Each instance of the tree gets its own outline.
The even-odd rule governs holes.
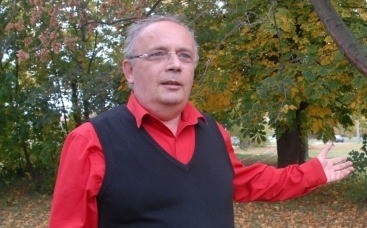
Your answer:
[[[25,22],[29,20],[29,15],[21,6],[29,7],[27,2],[20,2],[18,5],[13,2],[3,1],[1,5],[1,32],[2,48],[1,52],[0,95],[1,106],[0,107],[1,116],[0,155],[0,163],[3,168],[1,177],[15,171],[17,175],[23,176],[27,173],[33,180],[36,185],[41,182],[42,176],[47,170],[53,172],[58,157],[56,149],[58,148],[61,137],[59,123],[60,116],[53,105],[49,103],[47,98],[50,86],[42,77],[36,78],[32,76],[32,64],[20,64],[19,57],[28,57],[27,54],[21,51],[24,46],[22,41],[27,37],[27,33],[29,29]]]
[[[30,23],[35,28],[35,32],[29,36],[29,45],[23,51],[39,57],[35,65],[40,69],[46,69],[51,81],[57,82],[58,94],[56,99],[64,116],[64,126],[67,134],[69,128],[73,128],[88,120],[91,113],[98,113],[116,104],[119,97],[123,103],[123,94],[117,89],[121,80],[121,72],[119,72],[119,65],[115,58],[121,58],[121,45],[116,41],[121,38],[122,24],[123,20],[114,19],[125,14],[133,7],[124,2],[110,1],[111,5],[106,2],[98,1],[77,1],[71,0],[66,2],[53,1],[49,2],[39,1],[33,1],[30,8],[32,17]],[[130,12],[131,17],[139,13],[141,9]],[[66,103],[70,104],[70,107],[66,107]],[[128,16],[126,21],[130,20]]]
[[[365,87],[366,83],[360,81],[360,76],[349,64],[344,58],[331,38],[326,34],[318,17],[314,12],[312,7],[308,2],[286,1],[279,2],[273,1],[266,2],[250,1],[231,1],[223,6],[220,12],[209,16],[215,23],[210,25],[204,24],[206,37],[210,37],[210,41],[201,44],[208,61],[206,65],[200,65],[198,71],[203,73],[199,82],[199,96],[195,97],[195,102],[205,110],[211,112],[229,126],[235,124],[243,127],[243,135],[248,135],[259,141],[264,140],[263,122],[265,116],[270,119],[269,124],[275,129],[278,140],[278,165],[282,167],[291,164],[304,162],[306,158],[307,140],[308,135],[314,134],[325,141],[333,139],[333,128],[339,124],[346,126],[352,125],[351,115],[354,110],[350,104],[356,97],[356,91],[363,93],[358,87]],[[359,21],[354,24],[357,28],[364,25]],[[344,8],[345,13],[354,10],[350,8]],[[361,105],[366,100],[359,99]]]
[[[1,53],[1,85],[0,89],[2,125],[0,140],[0,169],[4,175],[17,172],[23,176],[29,175],[34,182],[41,183],[43,177],[52,179],[55,175],[56,168],[63,139],[70,130],[88,119],[91,114],[100,112],[123,101],[126,96],[126,92],[117,90],[121,85],[121,75],[118,62],[121,58],[121,44],[116,41],[121,39],[122,22],[129,23],[134,14],[139,15],[145,8],[142,0],[127,3],[120,1],[109,1],[114,4],[109,6],[107,2],[93,1],[23,1],[14,2],[2,1],[0,11],[1,19],[1,38],[3,42]],[[131,14],[124,20],[115,19],[127,13]]]

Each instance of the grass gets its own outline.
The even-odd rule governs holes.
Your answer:
[[[13,189],[0,196],[0,228],[44,228],[48,227],[48,223],[50,208],[51,196],[46,194],[38,194],[33,192],[29,193],[24,190],[28,188],[25,185],[24,189]]]
[[[282,202],[274,203],[253,202],[242,204],[234,203],[235,218],[236,228],[249,227],[359,227],[367,227],[367,204],[362,202],[354,202],[347,199],[344,195],[345,190],[352,187],[348,181],[343,181],[338,183],[327,185],[316,190],[307,196]],[[49,215],[51,200],[51,195],[34,193],[29,191],[27,183],[6,191],[2,191],[0,195],[0,228],[43,228],[48,226]],[[262,162],[270,164],[276,164],[276,147],[272,145],[260,148],[252,148],[245,151],[237,149],[236,152],[241,160],[246,164],[250,164],[256,162]],[[333,157],[346,155],[352,150],[359,150],[363,144],[348,142],[346,143],[337,143],[330,152],[329,156]],[[323,145],[319,143],[315,142],[310,145],[310,157],[315,157],[321,149]]]
[[[244,204],[234,203],[236,227],[362,227],[367,227],[367,206],[366,202],[355,202],[348,199],[345,195],[346,189],[353,189],[353,183],[346,180],[340,182],[327,185],[317,189],[313,192],[306,196],[282,202],[273,203],[253,202]],[[257,162],[261,162],[272,165],[276,165],[277,159],[275,145],[269,145],[265,147],[255,148],[245,151],[236,149],[237,156],[246,164],[251,164]],[[329,153],[329,157],[348,156],[348,153],[353,150],[359,151],[363,143],[349,142],[343,143],[335,143],[333,147]],[[324,145],[316,141],[311,141],[309,147],[309,157],[316,157]]]
[[[282,202],[273,203],[253,202],[245,204],[234,204],[236,221],[236,227],[362,227],[367,227],[367,223],[366,219],[367,214],[366,203],[359,203],[350,201],[342,195],[342,191],[346,186],[340,183],[336,183],[317,189],[312,193],[304,197],[294,199]]]
[[[367,220],[365,219],[367,215],[367,206],[366,202],[354,202],[345,197],[344,193],[347,188],[354,187],[347,181],[327,185],[319,188],[306,196],[293,199],[286,201],[274,203],[254,202],[243,204],[234,203],[236,222],[236,227],[323,227],[367,227]]]
[[[243,161],[246,165],[256,162],[261,162],[272,165],[276,165],[277,161],[277,150],[275,144],[271,144],[261,147],[257,147],[251,148],[247,150],[235,149],[235,154],[236,152],[238,158]],[[348,141],[344,143],[334,143],[334,145],[330,151],[328,157],[348,156],[348,153],[353,150],[359,151],[362,146],[362,143],[358,143],[353,141]],[[322,142],[313,140],[309,142],[309,157],[311,158],[316,157],[323,147],[324,145]]]

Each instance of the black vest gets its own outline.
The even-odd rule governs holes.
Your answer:
[[[214,120],[206,115],[206,123],[200,119],[195,127],[196,135],[195,152],[190,162],[186,165],[179,162],[163,150],[143,128],[137,128],[135,119],[126,106],[122,105],[105,112],[91,120],[99,138],[104,152],[106,168],[104,180],[98,198],[99,227],[104,228],[122,227],[193,228],[227,228],[234,227],[233,214],[233,188],[232,183],[233,171],[223,138]]]

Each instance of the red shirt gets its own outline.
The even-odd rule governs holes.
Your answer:
[[[50,223],[51,228],[61,227],[66,228],[82,227],[93,228],[98,227],[98,215],[96,198],[102,183],[105,171],[104,155],[98,138],[94,129],[90,123],[85,123],[70,133],[67,137],[63,146],[52,204]],[[263,164],[256,164],[245,167],[236,157],[231,142],[229,133],[218,123],[221,132],[225,140],[228,153],[231,160],[234,172],[234,200],[239,202],[258,201],[278,201],[304,195],[320,185],[326,183],[326,177],[318,159],[313,159],[301,165],[295,165],[280,169]],[[183,111],[176,135],[171,132],[163,123],[147,112],[138,102],[132,92],[127,105],[128,109],[132,112],[136,120],[137,127],[143,127],[159,144],[165,151],[183,163],[188,163],[193,155],[195,142],[195,131],[194,127],[200,117],[205,120],[203,115],[188,103]]]

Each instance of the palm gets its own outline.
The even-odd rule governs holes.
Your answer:
[[[341,180],[345,178],[351,173],[352,173],[354,169],[351,161],[347,161],[346,157],[327,158],[328,153],[333,145],[332,143],[329,143],[325,145],[325,146],[321,151],[317,157],[319,160],[322,166],[325,173],[327,179],[327,183],[328,183]]]

